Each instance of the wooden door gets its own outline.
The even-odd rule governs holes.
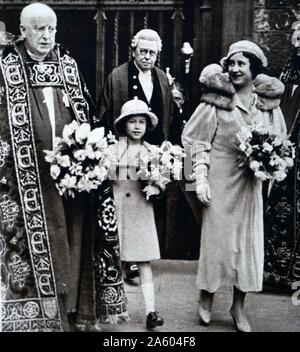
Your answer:
[[[192,2],[193,4],[191,11],[193,31],[193,36],[192,40],[194,51],[194,55],[192,61],[192,69],[190,82],[192,102],[195,106],[199,103],[200,93],[200,88],[198,79],[203,68],[210,63],[218,63],[221,58],[226,55],[229,45],[234,42],[246,38],[251,39],[253,36],[253,0],[197,0]]]

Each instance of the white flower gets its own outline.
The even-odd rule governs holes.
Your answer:
[[[181,161],[175,160],[173,166],[173,170],[172,170],[174,178],[177,180],[180,180],[181,178],[181,173],[183,165]]]
[[[282,143],[283,146],[287,148],[289,148],[293,146],[295,144],[293,143],[288,139],[285,139]]]
[[[45,159],[47,162],[52,163],[56,161],[57,159],[57,155],[59,155],[61,154],[57,154],[55,151],[45,150],[44,151],[46,154]]]
[[[82,165],[78,164],[77,164],[73,162],[70,167],[69,169],[71,174],[77,175],[80,176],[82,175]]]
[[[77,185],[78,187],[79,192],[84,191],[90,192],[93,188],[93,183],[89,180],[87,176],[86,175],[82,177],[81,177]]]
[[[75,120],[73,120],[72,123],[69,124],[64,127],[62,135],[63,136],[63,140],[69,145],[71,145],[73,140],[73,135],[75,131],[79,128],[79,125],[77,121]]]
[[[87,172],[85,176],[86,176],[87,179],[91,180],[96,177],[96,175],[94,171],[95,170],[91,170]]]
[[[107,174],[107,169],[104,167],[95,166],[94,171],[95,176],[99,181],[103,181],[107,176],[108,172]]]
[[[93,149],[91,145],[85,145],[85,147],[84,149],[80,149],[78,150],[73,153],[74,157],[78,160],[85,160],[86,158],[93,159],[91,160],[95,159],[95,154]]]
[[[185,153],[183,148],[182,148],[178,145],[173,145],[171,151],[174,155],[174,156],[178,156],[181,157],[185,156]]]
[[[90,125],[87,123],[82,123],[79,127],[75,132],[75,139],[77,142],[82,144],[88,137],[90,133],[91,129]]]
[[[285,171],[287,167],[287,164],[285,160],[281,158],[279,158],[280,160],[279,164],[277,165],[277,169],[280,171]]]
[[[63,155],[65,156],[57,156],[57,160],[58,164],[59,164],[63,167],[70,167],[71,164],[70,159],[68,155]]]
[[[162,164],[166,164],[170,163],[170,162],[172,158],[172,157],[168,152],[167,154],[166,152],[162,154],[161,158],[161,162]]]
[[[50,168],[50,172],[51,176],[55,181],[59,175],[61,170],[59,166],[57,165],[51,165]]]
[[[104,136],[104,128],[102,127],[94,129],[90,132],[87,138],[87,144],[97,144],[98,142],[103,140]]]
[[[287,157],[283,160],[285,160],[287,167],[292,167],[294,164],[293,159],[289,157]]]
[[[116,140],[115,134],[114,136],[110,130],[109,133],[107,135],[107,139],[110,144],[114,144],[117,143],[117,138]]]
[[[151,165],[151,179],[154,180],[159,180],[161,175],[160,174],[159,169],[155,167],[152,167]]]
[[[266,142],[264,142],[262,146],[263,150],[263,152],[267,152],[269,153],[273,150],[273,146],[270,144]]]
[[[280,182],[286,178],[287,174],[283,171],[277,171],[276,173],[275,171],[274,178],[275,180],[279,182]]]
[[[100,160],[103,156],[103,151],[99,150],[96,150],[92,153],[94,153],[94,157],[96,160]]]
[[[77,179],[76,178],[75,176],[71,176],[68,174],[66,174],[62,180],[60,182],[60,187],[68,189],[73,188],[75,188]]]
[[[84,149],[80,149],[73,152],[73,154],[75,159],[79,161],[83,161],[89,156],[87,151]]]
[[[254,171],[258,170],[261,164],[255,160],[253,160],[252,162],[251,160],[249,167],[250,165],[250,168]]]
[[[62,185],[55,183],[55,185],[59,192],[60,196],[64,196],[63,195],[66,190],[66,188],[60,186]]]
[[[281,160],[281,158],[276,154],[272,154],[270,160],[269,164],[271,165],[269,166],[276,166],[280,164]]]

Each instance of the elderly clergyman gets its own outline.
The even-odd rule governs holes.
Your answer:
[[[8,47],[4,50],[1,63],[0,86],[5,90],[6,100],[2,99],[0,107],[1,129],[0,136],[2,145],[6,146],[6,152],[1,155],[2,165],[0,170],[2,223],[1,239],[4,245],[3,257],[5,265],[5,274],[2,280],[6,288],[3,306],[8,309],[10,300],[19,301],[20,310],[31,309],[30,320],[21,314],[9,321],[12,330],[18,330],[20,321],[24,321],[23,330],[69,330],[69,325],[76,311],[80,268],[81,239],[83,220],[83,212],[78,199],[71,201],[61,198],[50,175],[49,165],[45,161],[45,150],[52,150],[55,136],[61,136],[63,127],[74,119],[80,122],[89,121],[88,106],[83,93],[83,88],[74,59],[60,49],[55,42],[57,18],[53,10],[45,4],[35,3],[25,7],[21,12],[20,21],[21,40],[17,41],[15,46]],[[10,329],[4,315],[2,322],[3,330]],[[2,220],[9,216],[9,223]],[[75,88],[78,94],[73,94]]]
[[[87,89],[81,80],[75,60],[59,45],[55,42],[57,22],[56,14],[50,7],[42,3],[33,3],[23,8],[20,18],[21,39],[14,44],[5,48],[1,58],[0,85],[1,98],[0,109],[0,251],[3,266],[1,288],[2,300],[2,329],[6,331],[67,331],[74,328],[78,309],[82,258],[82,244],[88,247],[88,237],[82,238],[85,215],[89,202],[86,196],[77,196],[73,199],[60,197],[50,173],[49,164],[45,162],[45,150],[51,150],[56,136],[61,136],[64,126],[75,120],[80,123],[89,122],[93,119],[90,107]],[[91,307],[85,306],[85,313]],[[19,314],[9,314],[13,310]],[[80,289],[87,290],[86,285]],[[89,273],[93,271],[90,266]]]

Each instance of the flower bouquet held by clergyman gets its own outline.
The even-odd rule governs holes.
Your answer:
[[[178,145],[174,145],[168,141],[164,141],[160,147],[152,146],[147,151],[139,152],[137,159],[137,175],[141,184],[142,190],[144,190],[146,186],[152,185],[158,187],[162,193],[165,189],[167,184],[175,180],[180,180],[182,176],[183,163],[183,159],[186,155],[184,149]]]
[[[109,145],[116,142],[114,135],[110,133],[106,136],[104,128],[102,127],[92,130],[88,123],[78,124],[76,120],[70,124],[65,126],[63,130],[62,137],[56,137],[52,151],[45,150],[46,155],[45,160],[50,163],[50,172],[51,176],[54,180],[60,195],[70,196],[74,198],[76,193],[85,192],[89,193],[99,187],[108,176],[108,171],[111,167],[111,164],[115,162],[105,153]]]
[[[247,167],[254,176],[262,181],[267,180],[281,182],[287,175],[288,169],[293,166],[293,160],[295,156],[295,146],[287,138],[282,140],[280,137],[273,135],[264,128],[252,125],[247,128],[242,128],[240,132],[237,135],[238,141],[238,147],[241,152],[240,162],[239,167]]]

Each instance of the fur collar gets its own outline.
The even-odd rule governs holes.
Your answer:
[[[218,73],[208,76],[203,83],[202,81],[203,94],[200,101],[214,105],[219,108],[231,111],[235,106],[233,99],[234,94],[236,93],[235,89],[226,73]],[[278,107],[280,103],[280,99],[284,91],[284,85],[276,78],[263,74],[259,74],[253,82],[254,88],[253,92],[258,95],[257,104],[257,108],[264,111],[272,110]]]

